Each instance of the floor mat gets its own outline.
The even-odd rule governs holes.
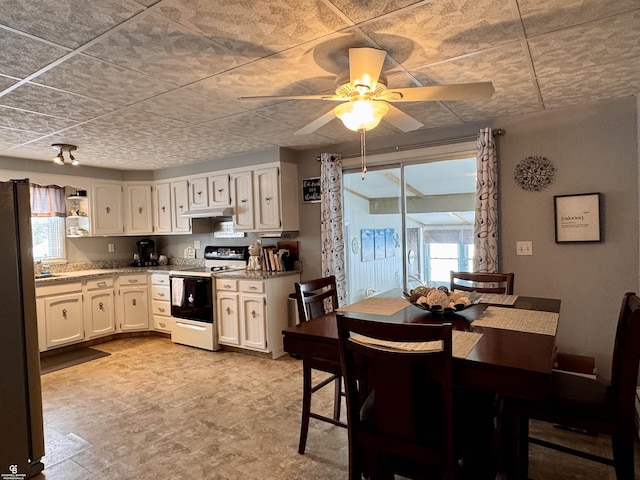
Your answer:
[[[79,349],[52,355],[41,358],[40,366],[41,374],[45,374],[72,366],[81,364],[92,360],[110,355],[110,353],[91,348],[85,347]]]

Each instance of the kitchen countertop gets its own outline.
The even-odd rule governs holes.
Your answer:
[[[52,273],[51,275],[36,275],[35,280],[36,286],[46,284],[107,276],[125,274],[148,273],[163,273],[168,275],[170,271],[187,271],[199,268],[192,265],[168,265],[164,266],[130,267],[84,270]],[[299,270],[273,272],[261,271],[233,270],[228,272],[220,272],[212,274],[216,278],[234,278],[262,280],[272,278],[300,274]]]
[[[186,271],[198,268],[191,265],[168,265],[164,266],[130,267],[85,270],[61,272],[54,273],[50,275],[36,275],[35,280],[36,286],[44,284],[74,280],[80,280],[90,278],[95,278],[105,276],[124,274],[147,273],[164,273],[168,275],[170,271],[174,271],[181,270]]]

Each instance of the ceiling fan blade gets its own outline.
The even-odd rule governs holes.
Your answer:
[[[425,125],[414,118],[403,112],[396,107],[389,104],[389,109],[387,114],[382,118],[404,132],[409,132],[420,128]]]
[[[305,126],[295,132],[294,131],[294,135],[303,135],[312,133],[316,130],[323,126],[336,117],[334,111],[330,110],[320,117],[314,120]]]
[[[454,84],[442,85],[429,85],[429,86],[388,89],[382,92],[378,97],[387,101],[394,102],[436,101],[461,100],[469,100],[490,98],[495,91],[492,82],[479,82],[477,83]]]
[[[349,48],[350,81],[353,86],[362,85],[366,85],[372,90],[380,75],[386,55],[386,51],[368,47]]]
[[[347,98],[333,94],[327,94],[325,95],[287,95],[265,96],[244,96],[237,98],[240,100],[256,100],[258,99],[262,100],[266,99],[285,100],[316,100],[339,101],[345,101],[349,99]]]

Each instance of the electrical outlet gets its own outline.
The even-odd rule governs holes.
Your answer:
[[[115,245],[113,243],[109,243],[108,246],[108,252],[110,253],[114,253],[115,251]]]
[[[201,248],[201,244],[200,241],[196,240],[195,242],[194,240],[194,248],[198,250],[199,249]]]
[[[530,241],[517,241],[516,244],[516,251],[517,255],[526,255],[528,256],[533,255],[532,246],[532,242]]]

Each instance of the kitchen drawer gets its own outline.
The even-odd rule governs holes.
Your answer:
[[[261,294],[265,293],[265,282],[261,281],[248,281],[242,280],[239,281],[240,291],[246,293],[252,293]]]
[[[114,282],[113,277],[106,277],[108,278],[103,278],[88,280],[86,282],[86,288],[89,290],[96,290],[109,288],[113,288]]]
[[[151,276],[151,280],[152,284],[157,285],[164,285],[168,286],[170,285],[170,281],[168,272],[166,273],[160,273],[152,274]]]
[[[152,285],[151,289],[152,293],[152,299],[157,300],[166,301],[170,301],[170,287],[168,286]]]
[[[152,311],[153,315],[166,316],[170,316],[171,312],[170,302],[168,301],[152,300]]]
[[[118,280],[119,286],[130,285],[147,285],[147,274],[132,274],[130,275],[119,275]]]
[[[52,285],[43,286],[39,286],[35,289],[36,297],[39,297],[53,295],[65,294],[82,291],[82,283],[78,281],[79,282],[68,282],[56,283]]]
[[[238,280],[232,279],[224,279],[218,278],[220,279],[216,279],[216,290],[223,291],[237,291],[238,287]]]
[[[172,317],[168,317],[159,315],[153,315],[153,326],[155,330],[163,331],[164,332],[171,333],[172,329],[172,325],[174,324],[174,320]]]

